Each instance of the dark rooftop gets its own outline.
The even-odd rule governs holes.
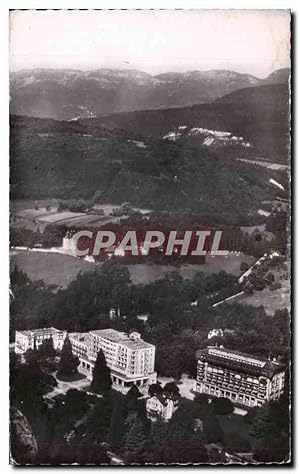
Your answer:
[[[213,364],[222,366],[233,369],[239,370],[243,372],[251,373],[257,375],[263,375],[270,377],[277,373],[285,370],[285,366],[282,364],[274,360],[272,361],[266,358],[234,350],[231,350],[223,347],[209,346],[205,349],[197,351],[196,355],[197,359],[203,359]]]

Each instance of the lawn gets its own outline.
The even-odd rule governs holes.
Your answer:
[[[63,375],[59,375],[59,377],[56,373],[56,378],[58,381],[65,382],[74,382],[85,379],[87,378],[82,374],[80,373],[76,373],[76,374],[69,376]]]
[[[101,204],[96,204],[96,209],[102,209],[105,215],[90,215],[80,212],[71,212],[67,210],[61,212],[57,212],[58,200],[54,199],[45,199],[41,200],[18,200],[12,201],[10,206],[11,210],[11,214],[15,217],[14,225],[21,227],[24,226],[36,231],[38,227],[42,232],[47,224],[64,224],[68,226],[79,225],[89,225],[93,227],[110,222],[118,222],[121,217],[110,216],[112,209],[120,207],[120,204],[113,204],[109,203]],[[144,214],[150,211],[148,209],[144,209],[134,208]],[[47,211],[45,206],[50,206],[50,209]],[[66,200],[60,200],[63,202]]]
[[[48,252],[33,252],[14,249],[11,253],[11,271],[16,265],[26,273],[32,281],[43,280],[46,285],[56,285],[57,287],[66,288],[77,276],[79,272],[87,272],[92,271],[97,264],[67,255]],[[229,273],[240,275],[240,265],[241,261],[247,261],[250,263],[253,259],[251,257],[240,254],[239,256],[232,254],[228,258],[220,257],[208,257],[207,261],[204,265],[198,264],[187,264],[180,267],[171,265],[145,264],[128,265],[131,279],[134,284],[146,284],[160,278],[162,278],[168,273],[175,271],[179,273],[185,278],[193,278],[197,272],[203,272],[207,274],[215,273],[219,273],[222,269]]]
[[[154,265],[144,264],[140,264],[132,265],[128,267],[132,281],[136,284],[147,284],[165,276],[167,273],[176,272],[180,273],[183,277],[183,278],[190,279],[194,277],[196,273],[201,272],[208,274],[218,273],[223,270],[228,273],[238,276],[241,274],[240,265],[242,261],[246,262],[250,264],[256,260],[252,257],[241,253],[237,254],[232,253],[226,257],[222,256],[206,256],[206,264],[186,264],[181,266],[153,264]]]
[[[291,305],[290,296],[290,291],[289,282],[287,279],[285,282],[281,281],[282,288],[273,291],[267,288],[261,291],[256,291],[251,295],[243,295],[235,300],[234,301],[242,304],[254,306],[256,307],[263,306],[267,314],[273,316],[276,310],[281,310],[286,309],[290,310]],[[228,302],[229,305],[232,302]]]
[[[53,253],[44,253],[25,251],[14,251],[10,258],[11,272],[15,265],[16,265],[26,273],[32,281],[43,280],[46,285],[55,285],[61,288],[66,288],[77,276],[81,272],[87,272],[92,271],[95,267],[95,263],[89,262],[66,255]]]
[[[263,306],[268,315],[273,316],[276,310],[288,309],[290,312],[291,305],[290,284],[289,275],[289,271],[287,263],[274,268],[270,268],[270,272],[274,275],[275,281],[281,284],[281,288],[273,290],[267,287],[260,291],[256,291],[251,295],[247,295],[245,294],[232,301],[247,305],[255,306],[256,307]],[[231,304],[230,300],[227,304]]]

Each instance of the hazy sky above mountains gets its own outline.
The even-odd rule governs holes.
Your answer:
[[[23,69],[40,68],[67,68],[89,70],[103,67],[137,69],[154,74],[170,71],[177,71],[217,69],[227,69],[262,77],[266,76],[275,69],[290,66],[289,51],[290,34],[289,30],[290,16],[287,10],[228,10],[142,11],[91,11],[52,11],[15,11],[10,13],[10,67],[12,71]]]

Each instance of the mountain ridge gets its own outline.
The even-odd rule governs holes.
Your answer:
[[[289,76],[289,70],[285,69],[275,71],[263,80],[254,76],[225,70],[189,71],[181,73],[166,73],[154,75],[135,69],[124,69],[102,68],[89,71],[66,69],[47,69],[39,68],[32,70],[23,70],[11,73],[10,90],[11,101],[10,110],[12,114],[63,120],[82,118],[91,118],[99,115],[141,110],[188,106],[193,104],[210,102],[231,92],[248,87],[260,85],[270,82],[286,83]]]

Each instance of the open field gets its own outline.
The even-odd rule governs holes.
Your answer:
[[[66,288],[77,276],[81,272],[87,272],[92,271],[95,266],[94,263],[89,262],[66,255],[53,253],[38,253],[26,251],[13,251],[10,261],[11,271],[16,265],[27,274],[32,281],[43,280],[46,285],[55,285],[60,288]]]
[[[181,266],[152,264],[153,265],[145,264],[139,264],[128,266],[132,281],[137,284],[139,283],[146,284],[156,280],[165,276],[167,273],[176,272],[180,273],[184,278],[189,279],[194,277],[196,273],[201,272],[207,274],[218,273],[223,270],[228,273],[238,276],[241,274],[240,267],[242,261],[252,264],[255,260],[252,256],[245,255],[241,253],[239,254],[231,254],[226,257],[220,256],[207,256],[205,264],[186,264]]]
[[[272,316],[276,310],[288,309],[289,312],[291,308],[290,281],[289,276],[290,272],[289,267],[286,262],[269,269],[275,279],[275,283],[280,284],[281,288],[272,290],[268,287],[267,287],[260,291],[254,291],[254,293],[250,295],[245,293],[234,300],[230,301],[224,304],[230,304],[236,302],[257,307],[263,306],[267,314]]]
[[[256,291],[251,295],[243,295],[231,302],[254,306],[256,307],[263,306],[265,310],[268,315],[274,315],[275,310],[280,310],[287,309],[290,311],[291,306],[289,282],[287,280],[281,283],[283,288],[271,291],[268,287],[261,291]]]
[[[13,249],[11,252],[11,269],[15,264],[26,273],[32,281],[42,280],[48,285],[56,285],[62,288],[67,287],[71,281],[75,279],[80,271],[85,272],[92,271],[96,264],[64,254],[44,251],[34,252],[35,251]],[[134,284],[146,284],[160,278],[174,271],[180,273],[185,279],[193,278],[196,273],[203,272],[207,274],[218,273],[222,270],[235,275],[240,275],[240,265],[243,260],[250,264],[254,261],[253,257],[240,254],[232,254],[227,257],[216,257],[208,256],[206,264],[187,264],[180,267],[172,265],[144,264],[128,265],[131,279]]]
[[[242,161],[250,164],[255,165],[261,166],[275,171],[288,169],[288,167],[287,165],[270,162],[263,160],[252,160],[240,158],[238,158],[238,161]]]
[[[82,212],[71,212],[67,210],[61,212],[57,212],[58,200],[50,199],[48,200],[25,201],[19,200],[11,202],[12,225],[19,227],[25,227],[30,229],[43,231],[47,224],[63,224],[69,227],[76,226],[85,226],[96,227],[111,222],[119,222],[121,218],[125,218],[126,215],[116,217],[110,215],[114,208],[119,208],[121,204],[113,204],[109,203],[103,204],[96,204],[94,209],[102,209],[104,215],[89,214]],[[144,209],[134,208],[144,214],[150,211],[148,209]],[[50,206],[47,211],[46,206]]]

